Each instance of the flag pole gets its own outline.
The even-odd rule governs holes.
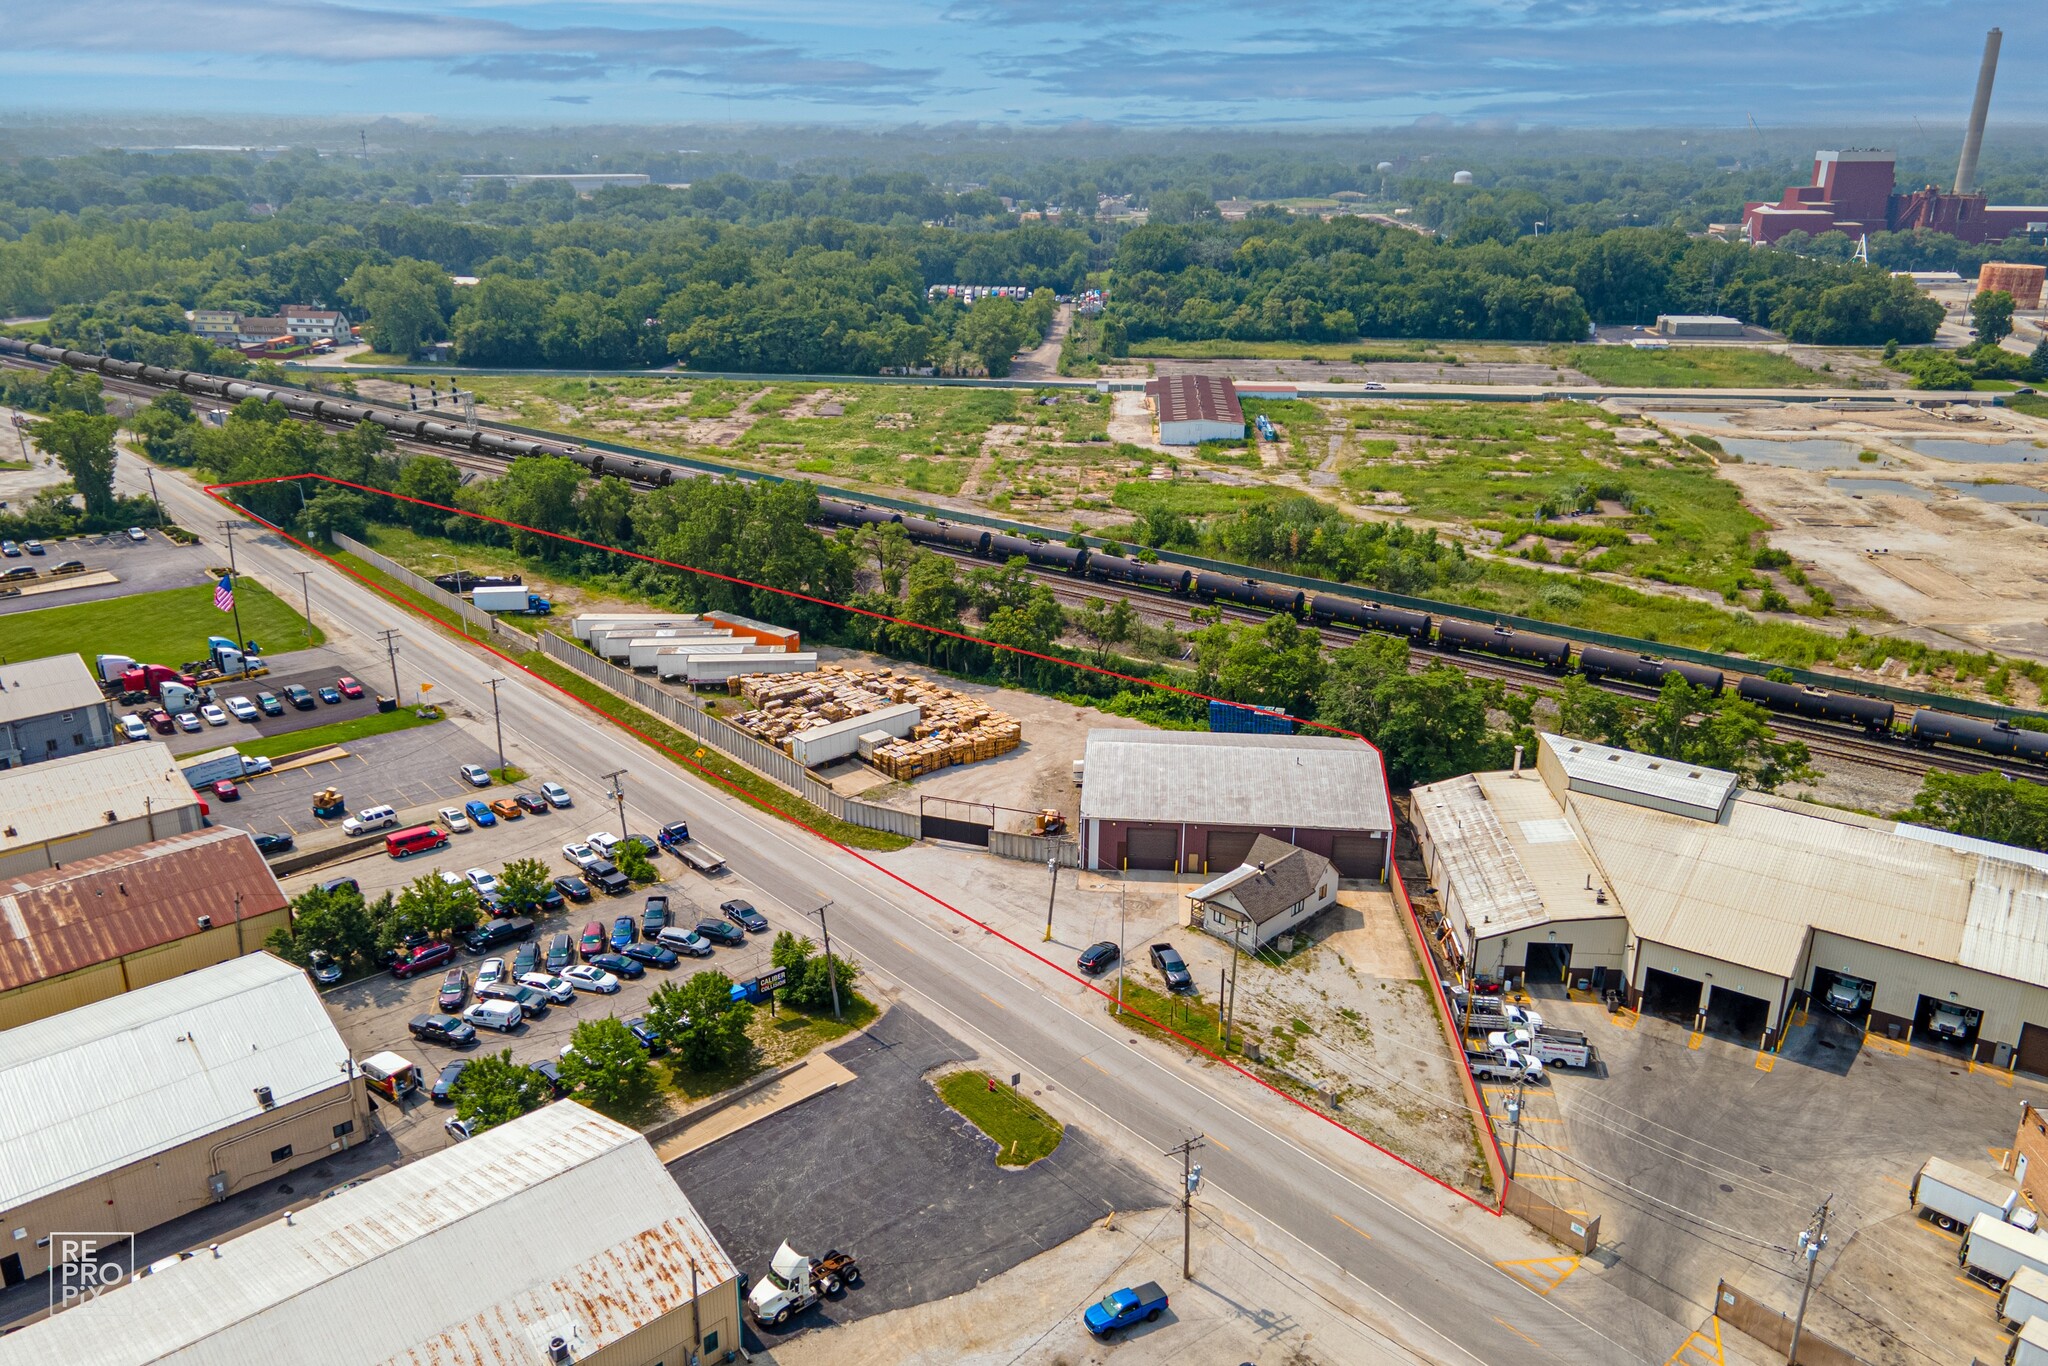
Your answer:
[[[236,568],[233,535],[237,525],[230,521],[221,523],[225,531],[230,556],[229,583],[229,604],[235,625],[237,650],[243,657],[245,674],[247,669],[247,640],[243,634],[239,619],[239,604],[234,591],[239,577]]]

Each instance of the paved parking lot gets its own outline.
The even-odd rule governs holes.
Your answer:
[[[1795,1017],[1784,1050],[1774,1056],[1649,1015],[1619,1029],[1602,1008],[1549,994],[1535,1002],[1547,1020],[1588,1033],[1602,1064],[1590,1075],[1557,1068],[1544,1088],[1532,1088],[1518,1165],[1527,1188],[1563,1207],[1602,1216],[1600,1257],[1637,1298],[1681,1319],[1709,1304],[1721,1277],[1789,1312],[1798,1299],[1794,1260],[1776,1249],[1790,1246],[1823,1198],[1833,1195],[1829,1248],[1807,1317],[1810,1328],[1869,1361],[1903,1366],[1933,1360],[2003,1360],[2005,1342],[1986,1291],[1957,1277],[1955,1241],[1909,1209],[1908,1190],[1921,1163],[1936,1154],[1993,1179],[2016,1128],[2020,1099],[2048,1088],[2006,1074],[1977,1070],[1946,1054],[1864,1037],[1859,1028],[1820,1009]],[[1487,1085],[1489,1104],[1499,1115],[1509,1088]]]
[[[426,821],[437,807],[462,804],[476,795],[494,799],[514,789],[477,790],[459,778],[457,770],[465,763],[493,766],[497,761],[488,736],[452,719],[422,727],[348,742],[346,757],[286,771],[253,777],[242,785],[243,799],[216,812],[219,822],[254,830],[289,833],[301,839],[327,831],[338,834],[342,817],[316,819],[312,814],[312,797],[330,785],[341,792],[350,811],[377,804],[395,805],[404,821]],[[395,869],[412,869],[416,865],[381,859]],[[418,873],[408,871],[392,885],[402,885]],[[478,831],[488,842],[494,832]],[[534,817],[534,824],[546,823],[547,817]],[[382,843],[370,840],[380,853]],[[459,857],[452,848],[447,857]]]
[[[323,647],[268,656],[271,673],[258,679],[227,680],[214,685],[217,698],[246,697],[253,703],[259,692],[273,692],[285,706],[283,715],[246,722],[230,717],[226,726],[203,726],[200,732],[175,731],[171,736],[154,735],[177,754],[198,753],[230,745],[255,736],[277,736],[373,714],[376,710],[377,674],[364,672],[360,665],[343,657],[339,651]],[[297,683],[317,695],[319,688],[334,686],[342,675],[354,676],[363,684],[365,695],[359,699],[342,698],[338,703],[317,702],[313,710],[302,711],[290,705],[284,694],[287,687]]]
[[[151,529],[144,542],[131,542],[124,533],[46,541],[46,556],[5,561],[6,565],[31,564],[45,569],[71,559],[83,560],[89,572],[104,570],[117,574],[119,582],[92,585],[69,591],[37,594],[0,600],[0,615],[189,586],[210,580],[209,569],[220,554],[219,548],[201,544],[182,548]]]
[[[925,1074],[945,1063],[972,1060],[974,1052],[923,1017],[899,1003],[860,1036],[830,1050],[830,1055],[855,1073],[856,1081],[787,1109],[670,1164],[669,1169],[741,1270],[758,1280],[781,1240],[815,1255],[835,1246],[856,1254],[864,1276],[860,1286],[795,1318],[787,1333],[747,1331],[750,1350],[807,1329],[842,1323],[959,1294],[1067,1240],[1115,1211],[1155,1207],[1171,1197],[1175,1172],[1142,1173],[1072,1126],[1054,1154],[1022,1170],[997,1168],[992,1143],[940,1100]]]

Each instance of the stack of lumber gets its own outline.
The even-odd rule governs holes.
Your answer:
[[[910,736],[872,747],[866,758],[893,779],[906,780],[950,766],[990,758],[1016,748],[1021,742],[1021,726],[1014,718],[929,679],[891,668],[872,670],[828,664],[814,672],[791,675],[753,675],[732,680],[731,689],[744,698],[750,709],[732,720],[738,728],[788,752],[790,737],[806,730],[904,704],[918,705],[923,717]]]

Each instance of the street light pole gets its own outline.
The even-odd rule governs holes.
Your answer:
[[[504,772],[508,768],[503,745],[502,718],[499,704],[498,689],[499,685],[506,680],[501,676],[494,676],[487,680],[493,701],[494,721],[496,729],[497,749],[501,779]],[[623,827],[623,806],[621,802],[621,822]]]
[[[841,1019],[841,1006],[836,977],[836,965],[832,954],[829,933],[829,925],[826,914],[833,901],[828,900],[817,909],[823,935],[829,985],[831,990],[835,1020]]]
[[[1806,1261],[1806,1274],[1786,1360],[1789,1366],[1796,1366],[1798,1350],[1803,1328],[1803,1321],[1816,1272],[1818,1256],[1827,1241],[1825,1229],[1832,1197],[1832,1192],[1817,1208],[1808,1228],[1799,1234],[1797,1255]]]
[[[1056,854],[1048,858],[1047,865],[1050,881],[1046,927],[1044,937],[1044,942],[1050,942],[1053,937],[1053,917],[1058,881],[1059,860]]]

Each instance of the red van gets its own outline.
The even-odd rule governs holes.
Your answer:
[[[386,837],[387,852],[393,858],[400,859],[419,853],[437,850],[447,846],[449,839],[447,832],[435,826],[416,826],[389,833]]]

